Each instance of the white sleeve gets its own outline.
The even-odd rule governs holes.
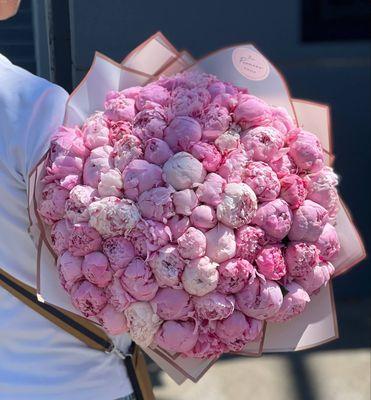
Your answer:
[[[31,170],[48,149],[51,135],[62,122],[64,117],[64,112],[68,94],[61,88],[20,68],[15,66],[2,57],[0,61],[0,153],[1,159],[15,179],[21,180],[25,183]]]

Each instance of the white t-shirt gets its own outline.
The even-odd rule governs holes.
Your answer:
[[[132,393],[132,388],[122,361],[114,354],[107,354],[91,349],[29,308],[0,287],[0,400],[112,400]],[[27,231],[28,223],[26,186],[29,173],[48,148],[50,136],[62,122],[65,104],[68,95],[63,89],[35,76],[12,64],[4,57],[0,55],[0,266],[16,278],[35,287],[35,265],[36,249]],[[119,340],[120,349],[126,350],[130,343],[130,337],[124,334]]]

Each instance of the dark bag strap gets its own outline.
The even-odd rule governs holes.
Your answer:
[[[110,353],[114,352],[123,360],[137,400],[155,400],[154,395],[143,355],[139,347],[133,341],[127,353],[125,354],[115,347],[113,343],[105,333],[93,323],[72,313],[60,309],[38,300],[36,290],[16,279],[0,268],[0,285],[10,293],[32,309],[40,314],[52,322],[90,347],[94,349]]]

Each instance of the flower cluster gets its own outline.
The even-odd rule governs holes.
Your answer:
[[[135,87],[107,94],[104,109],[91,115],[80,128],[61,127],[52,139],[39,212],[45,222],[50,225],[54,249],[57,255],[61,284],[70,295],[73,304],[83,315],[100,323],[112,335],[129,331],[134,341],[143,346],[157,345],[168,351],[201,358],[216,357],[224,352],[241,351],[249,342],[261,339],[264,321],[282,323],[303,312],[312,295],[328,282],[334,270],[331,261],[339,253],[340,245],[334,225],[338,208],[337,177],[324,163],[323,149],[315,135],[297,127],[285,109],[271,106],[246,91],[209,75],[191,71],[160,79],[143,87]]]

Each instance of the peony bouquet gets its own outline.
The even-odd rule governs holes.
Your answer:
[[[88,76],[70,97],[64,125],[52,137],[49,152],[36,169],[30,203],[35,201],[34,214],[40,234],[39,295],[46,301],[79,314],[97,323],[111,336],[126,333],[179,382],[186,377],[196,380],[221,354],[229,352],[258,356],[263,351],[283,351],[309,347],[338,337],[330,279],[364,257],[362,243],[338,195],[338,177],[332,168],[327,109],[312,103],[292,101],[282,78],[272,65],[252,46],[240,46],[220,51],[197,63],[186,53],[177,53],[161,34],[156,34],[118,65],[98,54]]]

